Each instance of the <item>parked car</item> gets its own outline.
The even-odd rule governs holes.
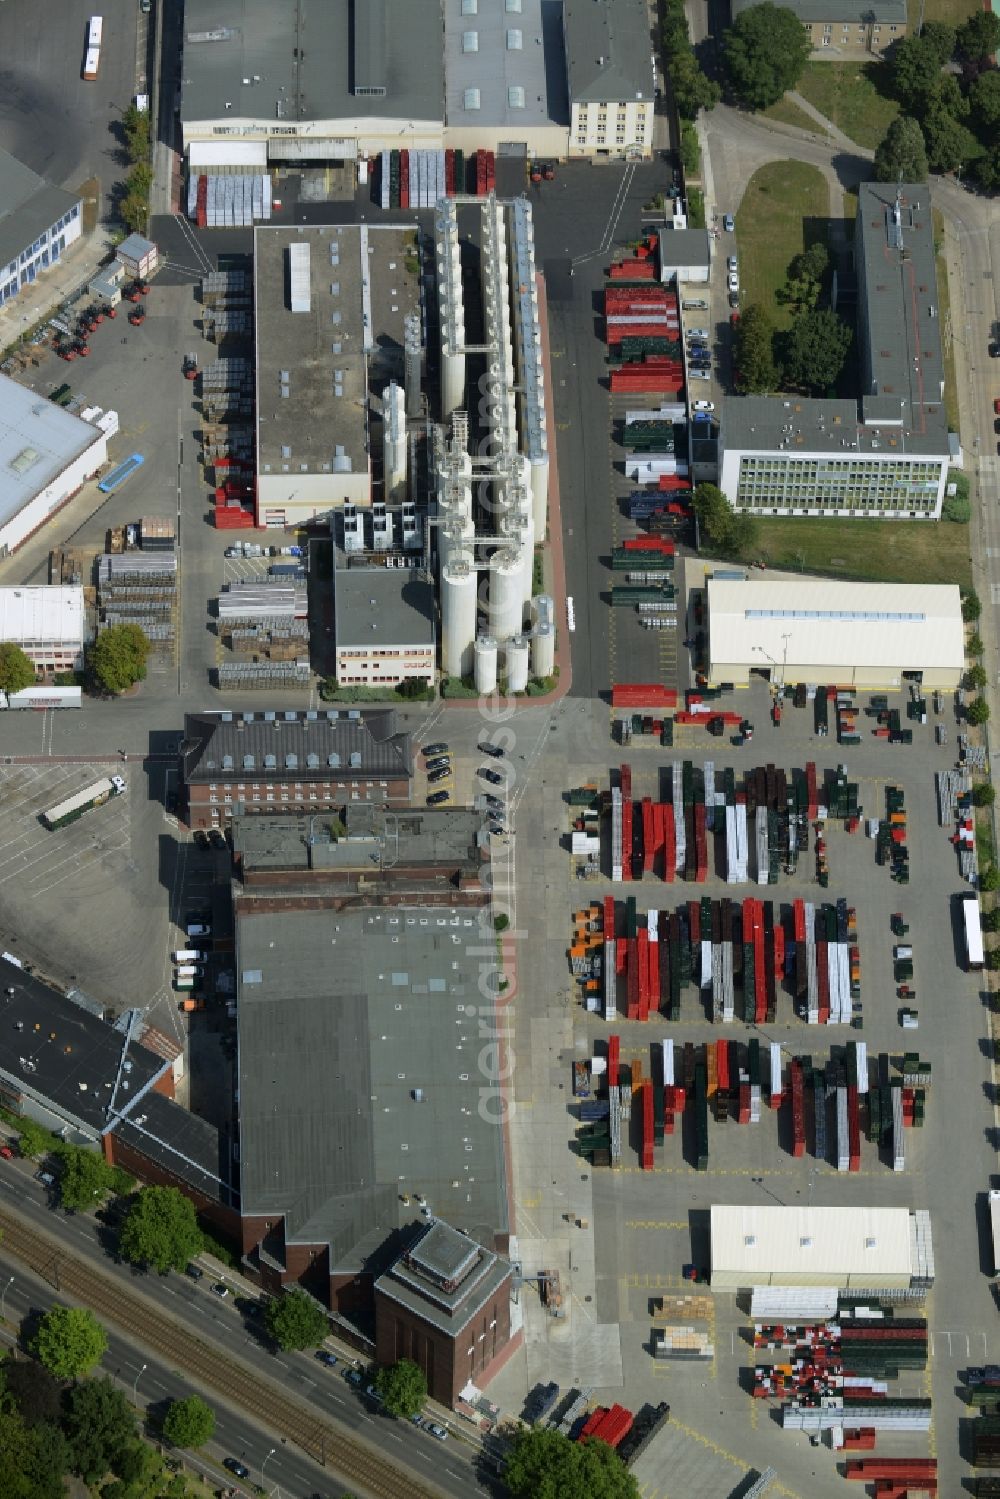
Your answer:
[[[479,743],[478,748],[483,752],[495,758],[502,758],[505,752],[502,747],[487,741]]]
[[[383,1402],[383,1398],[374,1384],[375,1383],[371,1383],[366,1386],[365,1391],[366,1396],[376,1404],[381,1405]]]
[[[195,845],[202,850],[206,850],[210,848],[210,841],[206,832],[199,829],[194,831],[193,838]]]
[[[728,233],[733,233],[735,228],[734,219],[733,215],[729,213],[725,213],[723,220],[724,231]]]
[[[707,340],[710,336],[709,330],[702,328],[691,328],[685,331],[688,339],[696,339]]]
[[[228,1297],[230,1293],[229,1288],[221,1282],[213,1283],[212,1290],[220,1299],[224,1299]]]
[[[692,368],[689,372],[691,379],[707,381],[711,379],[710,369],[705,368]]]
[[[265,1309],[263,1302],[249,1297],[236,1297],[234,1303],[237,1310],[250,1319],[258,1320],[263,1317]]]
[[[445,766],[434,770],[428,775],[427,780],[429,785],[433,785],[451,777],[452,772],[450,766]]]
[[[425,1429],[427,1430],[440,1441],[445,1441],[448,1436],[448,1429],[437,1423],[428,1422]]]
[[[55,1186],[56,1180],[53,1174],[44,1170],[40,1170],[35,1173],[34,1179],[46,1187],[50,1188]]]
[[[426,768],[428,772],[432,772],[443,769],[446,770],[451,770],[451,763],[449,757],[441,756],[427,761]]]
[[[739,281],[738,274],[734,272],[729,272],[727,279],[727,289],[730,294],[739,292]]]
[[[696,412],[705,412],[710,413],[715,411],[715,402],[707,400],[698,400],[693,403],[693,410]]]
[[[15,1154],[12,1148],[8,1144],[0,1145],[0,1158],[7,1159],[13,1159]]]
[[[738,257],[734,254],[727,257],[727,271],[735,275],[738,271]]]
[[[353,1387],[358,1388],[364,1383],[364,1376],[361,1370],[352,1367],[348,1367],[343,1371],[345,1380]]]
[[[430,807],[441,805],[450,800],[450,792],[446,790],[439,790],[427,796],[426,801],[426,805]]]
[[[250,1471],[248,1467],[238,1459],[232,1457],[228,1457],[223,1460],[223,1466],[241,1480],[249,1479]]]
[[[225,837],[219,828],[212,827],[209,831],[209,839],[212,846],[216,848],[223,848],[227,845]]]
[[[197,1282],[203,1279],[204,1271],[197,1265],[192,1262],[185,1267],[185,1273],[188,1277]]]
[[[506,810],[505,804],[503,800],[491,794],[486,794],[484,798],[487,807],[490,811],[502,813]]]
[[[186,934],[188,938],[203,937],[211,936],[211,926],[206,923],[198,921],[193,921],[186,924]]]
[[[478,775],[483,779],[493,784],[504,784],[504,777],[498,772],[487,766],[480,766],[478,770]]]
[[[730,290],[728,294],[728,305],[732,308],[737,308],[739,303],[739,295],[738,291]]]
[[[427,757],[431,757],[442,754],[448,753],[449,747],[447,743],[441,742],[436,742],[424,747],[422,753]]]
[[[315,1355],[316,1359],[330,1369],[337,1367],[339,1360],[334,1354],[324,1349],[318,1349]]]

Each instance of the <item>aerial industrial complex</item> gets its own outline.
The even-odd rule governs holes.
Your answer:
[[[657,15],[639,0],[197,0],[89,19],[71,77],[43,29],[34,40],[67,113],[53,144],[17,0],[0,9],[19,131],[0,110],[0,567],[0,1321],[17,1321],[21,1364],[36,1358],[35,1322],[63,1301],[107,1322],[108,1352],[72,1386],[104,1372],[156,1427],[163,1492],[197,1472],[226,1495],[339,1493],[639,1499],[835,1499],[848,1479],[887,1499],[1000,1493],[1000,1363],[994,1363],[1000,1196],[996,1162],[998,910],[993,755],[1000,533],[996,502],[1000,337],[992,211],[950,176],[883,182],[885,153],[848,152],[843,115],[805,136],[824,60],[888,57],[910,23],[896,0],[861,9],[796,0],[777,26],[814,54],[797,95],[766,120],[720,100],[699,68],[709,47],[735,71],[716,13]],[[990,95],[992,24],[985,13],[932,71],[942,98]],[[213,1411],[212,1435],[187,1447],[166,1412],[195,1389]],[[833,212],[856,191],[857,217],[804,221],[799,170]],[[107,131],[139,174],[106,202]],[[752,372],[754,304],[781,329]],[[943,49],[950,27],[927,22],[901,55]],[[109,245],[106,212],[131,221]],[[791,358],[800,316],[813,344]]]

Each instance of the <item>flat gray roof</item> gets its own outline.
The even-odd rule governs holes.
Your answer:
[[[434,588],[424,573],[416,567],[401,568],[338,566],[334,572],[335,642],[338,648],[375,648],[397,646],[432,646],[436,639]]]
[[[807,453],[824,452],[846,460],[855,454],[867,457],[876,455],[888,458],[949,456],[946,421],[932,417],[922,431],[898,424],[899,403],[895,403],[896,422],[889,426],[887,416],[879,410],[876,418],[887,425],[860,422],[858,405],[854,400],[781,396],[745,395],[726,401],[723,430],[726,450],[780,450],[790,457]]]
[[[558,0],[521,0],[515,10],[507,7],[503,0],[478,0],[475,10],[464,13],[462,0],[444,0],[446,119],[450,126],[509,126],[514,139],[519,130],[551,123],[567,125],[569,114],[562,32],[562,7]]]
[[[834,24],[843,23],[867,26],[871,24],[894,24],[905,26],[907,22],[906,0],[855,0],[788,0],[788,7],[806,25],[828,22]],[[732,0],[732,14],[734,18],[761,0]]]
[[[928,185],[905,184],[897,185],[871,182],[860,185],[856,230],[856,254],[859,288],[859,329],[862,370],[862,417],[868,422],[900,420],[916,440],[931,438],[939,449],[948,439],[943,403],[944,372],[930,192]]]
[[[203,1118],[190,1112],[180,1104],[151,1091],[129,1118],[116,1125],[113,1134],[194,1189],[215,1200],[238,1207],[239,1201],[237,1174],[233,1152],[234,1139]]]
[[[286,1242],[331,1244],[331,1271],[359,1268],[364,1247],[413,1220],[400,1195],[421,1193],[431,1211],[490,1245],[508,1226],[502,1129],[495,1122],[500,1098],[477,1064],[483,1021],[492,1024],[479,987],[482,930],[475,907],[406,905],[385,909],[242,911],[237,916],[237,956],[242,1208],[246,1216],[285,1216]]]
[[[103,434],[88,423],[7,376],[0,373],[0,525],[6,524],[90,447],[103,440]]]
[[[261,473],[310,473],[365,472],[369,469],[368,392],[372,382],[380,391],[394,374],[403,375],[404,318],[419,307],[417,272],[412,267],[416,227],[351,225],[347,226],[256,227],[254,237],[254,262],[256,329],[258,461]],[[308,259],[307,273],[302,276],[302,311],[292,311],[291,266],[294,258]]]
[[[0,150],[0,267],[5,268],[70,210],[81,203],[79,196],[50,184],[6,151]]]
[[[486,821],[484,814],[459,807],[418,808],[395,811],[371,804],[348,803],[345,809],[346,834],[335,839],[330,833],[331,813],[319,813],[310,816],[257,814],[232,818],[233,847],[245,870],[280,870],[385,868],[420,865],[451,870],[464,863],[472,871],[480,866],[479,840]]]
[[[187,0],[184,16],[182,119],[185,125],[224,118],[230,126],[241,120],[270,121],[272,134],[280,138],[283,122],[318,120],[393,118],[427,121],[443,121],[443,74],[440,0]]]
[[[649,14],[644,0],[564,0],[563,19],[570,100],[577,103],[612,101],[651,100],[654,96],[652,49]]]
[[[709,266],[711,257],[710,240],[707,229],[693,228],[679,229],[665,228],[659,231],[659,236],[661,264],[666,267],[697,266]]]

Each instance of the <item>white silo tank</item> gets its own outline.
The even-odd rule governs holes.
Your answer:
[[[547,456],[533,458],[530,463],[530,485],[533,508],[533,518],[536,540],[541,541],[546,537],[548,526],[548,498],[549,464]]]
[[[522,589],[523,563],[520,549],[505,548],[497,550],[490,562],[488,615],[489,633],[502,641],[519,634],[522,628],[523,606]]]
[[[532,637],[532,670],[535,678],[547,678],[553,674],[555,662],[555,634],[551,625],[537,626]]]
[[[388,503],[399,503],[405,498],[406,482],[406,454],[407,450],[406,433],[405,396],[403,389],[393,380],[383,392],[383,453],[385,498]]]
[[[496,691],[498,675],[498,647],[496,639],[489,636],[479,636],[475,642],[474,653],[475,689],[482,695]]]
[[[477,576],[472,554],[460,551],[451,555],[447,564],[442,570],[440,587],[442,623],[442,669],[445,675],[463,677],[472,674],[477,610]]]
[[[525,637],[521,636],[505,642],[505,661],[508,693],[522,692],[527,688],[529,676],[529,643]]]

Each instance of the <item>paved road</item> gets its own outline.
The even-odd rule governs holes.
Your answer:
[[[101,1242],[107,1231],[89,1215],[66,1215],[45,1205],[42,1188],[32,1180],[24,1164],[4,1162],[0,1178],[0,1209],[15,1214],[26,1227],[59,1234],[66,1244],[66,1256],[54,1255],[47,1277],[58,1290],[70,1260],[94,1266],[121,1284],[123,1317],[127,1315],[130,1289],[179,1322],[194,1327],[200,1340],[207,1340],[221,1352],[259,1369],[263,1382],[277,1381],[283,1390],[304,1412],[314,1408],[326,1426],[337,1425],[411,1474],[424,1490],[438,1488],[461,1499],[483,1488],[476,1471],[476,1449],[455,1434],[444,1448],[426,1434],[374,1413],[334,1371],[325,1370],[309,1356],[267,1352],[235,1307],[231,1297],[223,1301],[211,1294],[211,1272],[198,1284],[176,1274],[164,1278],[142,1275],[114,1261]],[[300,1455],[301,1471],[310,1475],[301,1487],[291,1486],[291,1493],[308,1495],[321,1486],[322,1468]],[[258,1454],[265,1437],[257,1420],[257,1434],[246,1450]],[[19,1260],[11,1265],[16,1284],[21,1271]],[[280,1430],[267,1445],[280,1445]],[[327,1460],[332,1466],[334,1447],[327,1449]],[[183,1356],[178,1352],[173,1363],[183,1363]],[[314,1450],[320,1451],[318,1433]]]

